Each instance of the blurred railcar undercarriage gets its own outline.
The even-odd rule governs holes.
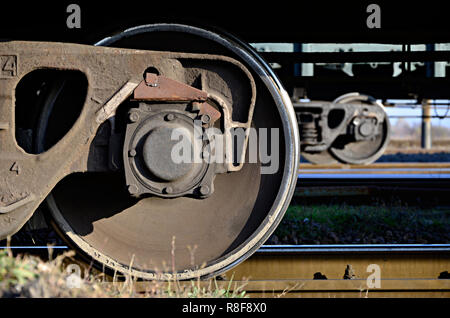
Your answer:
[[[294,104],[299,124],[301,143],[302,156],[312,163],[317,164],[331,164],[335,163],[356,164],[369,164],[375,162],[383,153],[389,142],[390,128],[389,119],[382,104],[378,102],[372,97],[356,93],[349,93],[339,97],[332,102],[310,102]]]

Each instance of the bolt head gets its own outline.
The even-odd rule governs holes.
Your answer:
[[[374,133],[375,127],[375,126],[368,122],[363,122],[359,127],[359,131],[362,136],[367,137]]]
[[[167,121],[171,121],[175,119],[175,118],[174,114],[170,114],[172,113],[168,114],[165,116],[165,118]]]
[[[134,123],[135,121],[136,123],[139,119],[139,114],[136,112],[131,112],[129,115],[129,120]]]
[[[129,149],[129,155],[130,157],[134,157],[138,154],[137,153],[135,149],[131,149],[130,151]]]
[[[204,185],[200,187],[200,194],[204,196],[208,195],[210,192],[210,188],[206,185]]]
[[[205,124],[209,123],[211,119],[209,115],[207,114],[203,114],[201,117],[201,121]]]
[[[128,188],[128,192],[133,195],[138,193],[138,187],[135,185],[129,185]]]
[[[164,188],[164,191],[166,194],[170,194],[174,192],[173,191],[172,187],[169,186],[169,187]]]

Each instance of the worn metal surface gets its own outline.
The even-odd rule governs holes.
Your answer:
[[[180,101],[206,101],[208,96],[207,92],[197,89],[193,87],[154,73],[146,73],[145,78],[136,88],[133,96],[135,100],[152,101],[165,101],[169,102]]]
[[[127,124],[123,152],[123,158],[126,181],[127,186],[133,196],[141,196],[145,194],[151,194],[162,197],[173,198],[185,195],[193,195],[199,198],[206,197],[214,193],[214,185],[213,180],[217,173],[227,172],[226,165],[213,162],[209,163],[202,158],[202,152],[210,151],[210,143],[198,138],[205,138],[202,126],[195,126],[195,121],[200,122],[198,111],[187,111],[190,107],[185,103],[165,103],[163,104],[141,104],[139,108],[133,108],[130,112],[129,117],[134,117],[132,122]],[[182,158],[183,162],[173,162],[172,151],[180,142],[180,137],[188,148],[189,158]],[[206,187],[210,190],[204,194],[200,193],[201,187]]]
[[[145,78],[134,91],[134,100],[148,102],[140,104],[139,108],[130,110],[123,153],[124,157],[124,165],[127,187],[130,193],[134,196],[149,194],[172,198],[187,195],[194,195],[200,198],[209,197],[214,191],[214,185],[213,181],[217,173],[227,172],[227,164],[219,164],[215,162],[207,162],[204,154],[212,152],[211,146],[213,142],[203,129],[212,127],[215,122],[221,117],[221,112],[212,106],[208,100],[207,92],[153,73],[146,73]],[[173,162],[172,151],[181,140],[189,144],[189,158],[184,158],[182,162]],[[229,118],[225,118],[224,124],[221,128],[225,130],[224,126],[230,126]],[[232,140],[226,140],[222,146],[225,150]],[[157,105],[149,103],[158,101],[166,104]],[[232,110],[232,102],[228,102],[228,111]],[[222,134],[213,137],[219,138],[226,136]],[[177,138],[173,139],[175,133]]]
[[[221,118],[221,114],[216,108],[212,107],[209,103],[205,102],[201,103],[193,103],[195,106],[192,107],[198,108],[199,113],[197,113],[201,116],[201,120],[202,122],[204,127],[212,127],[215,122]]]
[[[2,212],[0,216],[0,239],[13,234],[26,222],[36,208],[62,178],[71,173],[86,171],[90,145],[101,122],[112,115],[114,111],[139,83],[144,70],[150,65],[157,66],[161,73],[174,78],[184,78],[184,69],[180,61],[203,60],[212,65],[217,62],[228,64],[230,68],[248,78],[249,72],[238,62],[228,57],[177,53],[141,51],[70,44],[33,42],[2,42],[0,46],[0,56],[12,56],[11,72],[1,77],[0,84],[0,120],[8,130],[0,129],[0,144],[2,151],[0,158],[0,192]],[[19,147],[14,136],[14,90],[19,81],[32,70],[47,68],[62,70],[79,70],[85,74],[89,83],[85,104],[79,117],[70,131],[55,146],[43,153],[36,155],[29,154]],[[250,113],[247,122],[251,120],[252,113]]]

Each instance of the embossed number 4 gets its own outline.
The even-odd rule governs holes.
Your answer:
[[[15,172],[16,172],[17,175],[20,174],[20,166],[16,163],[18,162],[14,162],[10,169],[10,171]]]
[[[8,72],[10,76],[15,76],[15,71],[16,69],[15,64],[15,60],[13,56],[8,56],[2,68],[3,73],[4,72]]]

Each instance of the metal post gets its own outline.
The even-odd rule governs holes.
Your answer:
[[[431,133],[431,100],[427,99],[423,99],[422,104],[422,119],[421,140],[421,147],[424,149],[431,149],[432,144]]]

